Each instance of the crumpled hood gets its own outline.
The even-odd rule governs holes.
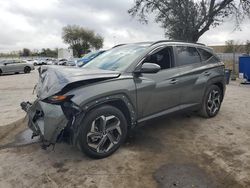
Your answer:
[[[120,76],[120,73],[115,71],[104,70],[98,69],[89,69],[83,68],[71,67],[55,66],[51,65],[49,66],[43,66],[38,69],[39,73],[39,80],[36,89],[37,93],[37,97],[42,100],[59,92],[68,85],[74,83],[78,82],[82,82],[84,86],[85,83],[86,85],[86,81],[91,80],[97,80],[110,79],[115,78]]]

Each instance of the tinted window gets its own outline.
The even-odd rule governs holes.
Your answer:
[[[166,69],[171,67],[171,52],[172,52],[171,48],[167,47],[168,48],[161,49],[161,50],[154,53],[146,58],[144,61],[145,62],[158,64],[161,68],[162,69]]]
[[[192,64],[201,62],[200,56],[197,50],[195,50],[197,49],[193,47],[181,46],[177,46],[176,49],[177,57],[177,61],[179,66]]]
[[[209,52],[203,49],[198,49],[201,55],[203,61],[206,61],[212,57],[213,55]]]

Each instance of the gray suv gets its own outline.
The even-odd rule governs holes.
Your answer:
[[[26,111],[29,120],[28,125],[33,132],[33,136],[40,136],[43,148],[62,140],[66,141],[78,147],[87,155],[94,158],[104,158],[116,151],[125,140],[128,130],[148,120],[179,111],[183,110],[198,111],[202,116],[207,118],[214,117],[219,112],[225,91],[224,65],[212,51],[211,49],[201,44],[169,41],[160,41],[119,45],[111,49],[97,57],[81,68],[53,66],[42,66],[39,70],[39,81],[36,88],[37,92],[37,98],[33,103],[23,102],[20,106]]]

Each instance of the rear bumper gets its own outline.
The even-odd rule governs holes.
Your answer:
[[[47,143],[52,144],[56,143],[57,139],[61,132],[67,125],[68,121],[63,112],[60,105],[51,104],[43,102],[39,100],[37,100],[32,104],[28,102],[22,102],[21,105],[22,109],[27,112],[28,122],[28,127],[33,131],[33,135],[35,136],[39,136],[43,140],[42,141]]]

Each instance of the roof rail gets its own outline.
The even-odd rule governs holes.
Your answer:
[[[197,44],[201,45],[206,46],[205,44],[201,43],[194,43]]]
[[[114,48],[125,45],[126,44],[119,44],[112,47],[113,48]]]
[[[159,43],[168,42],[175,42],[188,43],[193,44],[191,43],[201,45],[205,46],[205,44],[201,43],[197,43],[184,41],[180,40],[160,40],[158,41],[157,41],[151,44],[152,45],[154,45]]]

